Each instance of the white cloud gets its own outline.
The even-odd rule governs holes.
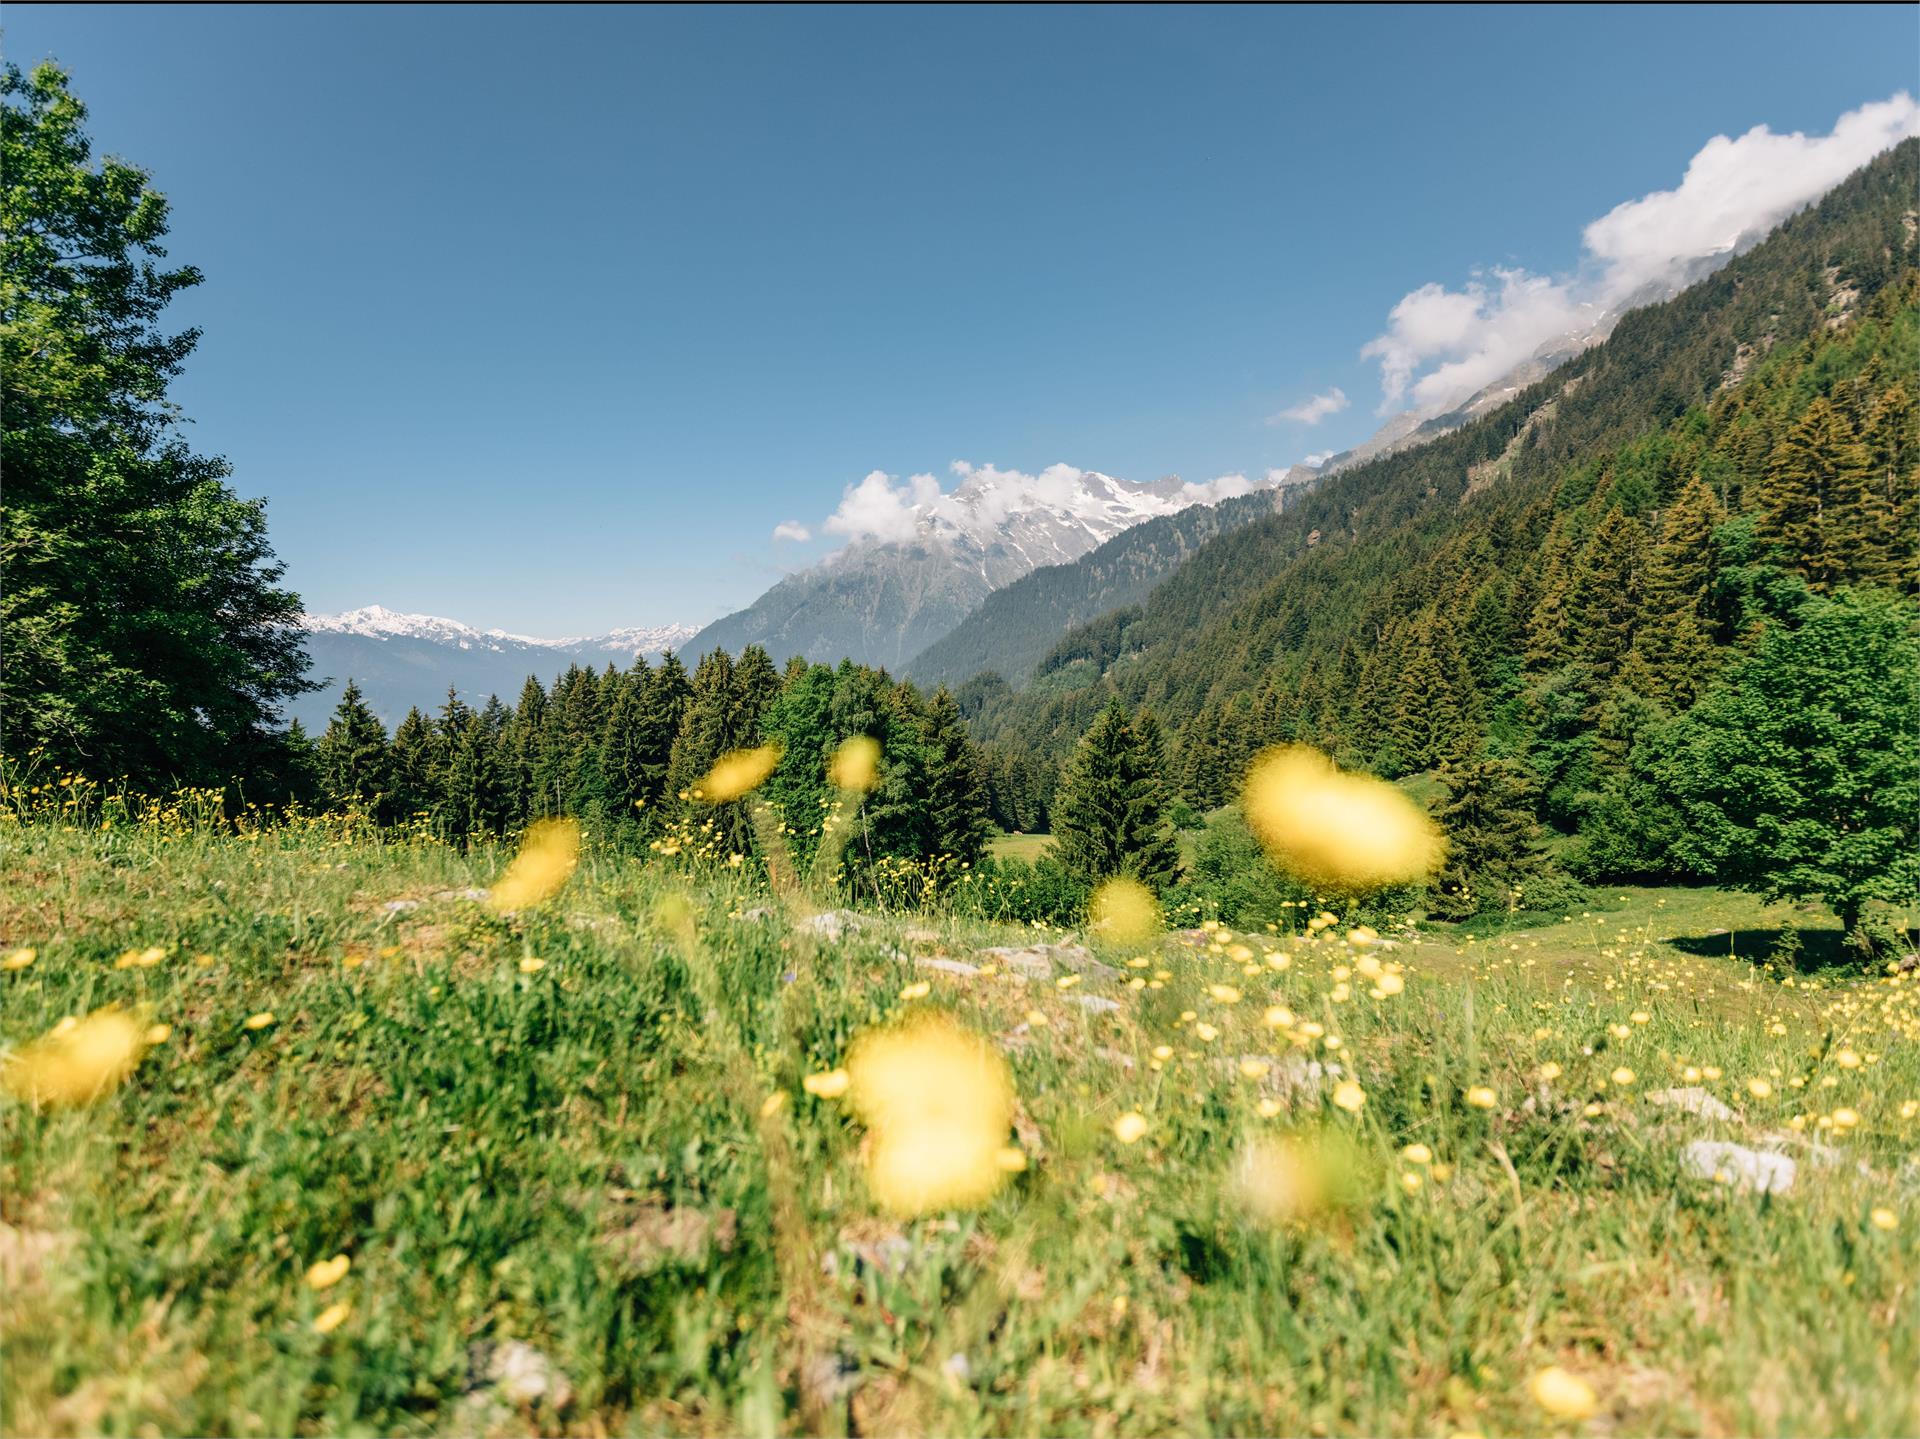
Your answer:
[[[839,507],[823,522],[825,531],[853,539],[871,539],[882,542],[911,540],[917,529],[916,505],[930,505],[941,496],[938,479],[930,475],[914,475],[903,483],[876,469],[856,484],[845,487]]]
[[[1333,449],[1309,454],[1299,462],[1303,466],[1316,469],[1332,458],[1337,453]]]
[[[1658,297],[1690,279],[1700,265],[1753,245],[1783,219],[1814,201],[1881,151],[1920,132],[1920,106],[1904,92],[1842,115],[1829,135],[1775,134],[1763,124],[1736,138],[1715,136],[1693,157],[1679,186],[1623,203],[1584,228],[1582,265],[1575,276],[1553,277],[1500,268],[1476,275],[1459,291],[1430,283],[1406,295],[1391,311],[1386,331],[1362,349],[1362,357],[1379,361],[1386,411],[1409,403],[1420,411],[1448,409],[1561,337],[1585,331],[1618,309]]]
[[[1315,395],[1268,418],[1269,425],[1292,422],[1311,426],[1330,416],[1345,410],[1349,404],[1349,399],[1340,387],[1336,386],[1324,393]]]
[[[776,525],[773,531],[773,539],[778,540],[804,542],[811,539],[811,531],[807,526],[796,520],[786,520]]]

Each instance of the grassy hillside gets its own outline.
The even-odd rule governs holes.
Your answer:
[[[983,947],[1060,936],[990,931],[935,912],[814,921],[783,913],[744,874],[588,857],[559,898],[517,919],[495,916],[472,896],[499,876],[499,851],[379,845],[319,826],[226,837],[171,830],[10,828],[0,849],[0,940],[36,951],[1,972],[0,1040],[16,1048],[67,1017],[118,1004],[170,1029],[120,1090],[89,1108],[41,1111],[0,1099],[7,1432],[1148,1433],[1186,1431],[1412,1434],[1580,1429],[1543,1411],[1528,1385],[1548,1365],[1572,1372],[1597,1394],[1590,1432],[1896,1434],[1920,1430],[1912,1299],[1920,1280],[1920,985],[1760,963],[1793,913],[1702,891],[1615,891],[1598,910],[1520,933],[1400,932],[1389,949],[1287,932],[1183,936],[1099,955],[1110,971],[1058,950],[1031,976]],[[863,1171],[863,1126],[801,1081],[839,1067],[860,1031],[928,1011],[992,1040],[1019,1100],[1008,1141],[1025,1164],[983,1208],[901,1220],[876,1206]],[[1685,1146],[1703,1138],[1772,1149],[1798,1166],[1791,1190],[1763,1196],[1685,1169]],[[1259,1146],[1285,1137],[1313,1155],[1325,1202],[1277,1219],[1296,1171]],[[1718,1121],[1655,1100],[1667,1088],[1698,1089],[1730,1108]],[[1343,1080],[1362,1086],[1356,1112],[1331,1102]],[[1114,1121],[1137,1112],[1145,1135],[1122,1143]],[[1800,954],[1817,965],[1825,933],[1809,927]]]

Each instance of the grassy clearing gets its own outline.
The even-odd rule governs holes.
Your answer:
[[[1054,838],[1049,834],[1001,834],[992,838],[989,843],[989,851],[994,857],[1002,859],[1016,859],[1029,862],[1036,861],[1051,852]]]
[[[1377,999],[1344,940],[1218,935],[1105,958],[1120,972],[1069,984],[919,966],[1031,939],[929,915],[877,916],[835,941],[777,914],[743,876],[686,876],[590,856],[561,898],[519,922],[494,917],[464,893],[492,882],[502,857],[271,834],[250,841],[28,828],[0,837],[0,942],[38,948],[32,965],[0,975],[9,1045],[105,1004],[143,1005],[174,1029],[121,1091],[90,1109],[37,1114],[8,1101],[0,1171],[7,1433],[661,1432],[1060,1433],[1537,1433],[1556,1425],[1526,1395],[1529,1375],[1559,1363],[1599,1392],[1589,1433],[1912,1433],[1920,1430],[1920,1288],[1920,985],[1764,967],[1753,959],[1786,912],[1710,892],[1620,890],[1592,914],[1482,937],[1433,932],[1386,954],[1406,988]],[[859,1127],[800,1080],[839,1063],[852,1036],[898,1012],[931,1006],[1002,1042],[1021,1102],[1016,1134],[1031,1162],[985,1210],[901,1223],[874,1211],[863,1186]],[[1353,1196],[1308,1222],[1269,1227],[1248,1218],[1229,1176],[1250,1136],[1324,1132],[1352,1141]],[[1699,1136],[1770,1142],[1800,1164],[1791,1193],[1759,1196],[1683,1173],[1681,1146]],[[805,1242],[783,1246],[758,1099],[777,1090]],[[1692,1071],[1735,1117],[1711,1123],[1648,1100]],[[1357,1115],[1327,1106],[1309,1058],[1364,1085]],[[498,1382],[506,1352],[549,1367],[544,1397]],[[302,1282],[310,1264],[344,1252],[352,1267],[324,1293]],[[1111,1121],[1132,1109],[1149,1121],[1143,1140],[1119,1144]],[[694,929],[658,917],[672,893],[690,896]],[[343,1301],[351,1311],[324,1335],[313,1321]]]

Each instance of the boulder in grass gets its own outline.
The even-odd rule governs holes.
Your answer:
[[[1730,1142],[1698,1140],[1688,1144],[1682,1152],[1683,1166],[1688,1173],[1699,1178],[1730,1184],[1743,1191],[1780,1194],[1791,1190],[1797,1171],[1795,1161],[1785,1155],[1770,1151],[1752,1149]]]
[[[1697,1087],[1671,1088],[1653,1092],[1646,1096],[1649,1103],[1678,1110],[1711,1121],[1728,1121],[1736,1118],[1736,1112],[1705,1089]]]

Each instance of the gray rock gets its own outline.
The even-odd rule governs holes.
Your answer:
[[[1116,977],[1121,971],[1100,962],[1084,946],[1064,944],[1038,944],[1027,946],[1006,946],[978,950],[976,957],[1036,979],[1051,978],[1056,967],[1072,973],[1102,977]]]
[[[404,913],[419,908],[421,901],[414,899],[398,899],[385,902],[382,907],[387,913]]]
[[[935,957],[923,957],[914,961],[918,967],[965,977],[978,975],[980,967],[961,961]]]
[[[741,913],[739,917],[742,921],[757,922],[768,922],[776,918],[776,912],[768,906],[757,906]]]
[[[1116,1001],[1102,996],[1083,994],[1072,994],[1067,997],[1067,1002],[1078,1006],[1091,1013],[1109,1013],[1119,1010],[1121,1006]]]
[[[869,922],[866,917],[848,910],[833,910],[814,915],[801,923],[798,927],[810,931],[830,940],[837,940],[846,935],[866,928]]]
[[[540,1350],[514,1339],[494,1348],[487,1365],[486,1378],[499,1397],[513,1404],[530,1405],[544,1401],[559,1411],[571,1402],[573,1391],[569,1380]]]
[[[1754,1150],[1731,1142],[1697,1140],[1688,1144],[1682,1152],[1683,1166],[1690,1175],[1713,1181],[1723,1175],[1741,1190],[1765,1193],[1784,1193],[1791,1189],[1798,1167],[1789,1156],[1769,1151]]]
[[[1671,1088],[1650,1093],[1646,1096],[1649,1103],[1679,1110],[1709,1120],[1718,1121],[1733,1120],[1736,1116],[1733,1110],[1705,1089],[1697,1087]]]

